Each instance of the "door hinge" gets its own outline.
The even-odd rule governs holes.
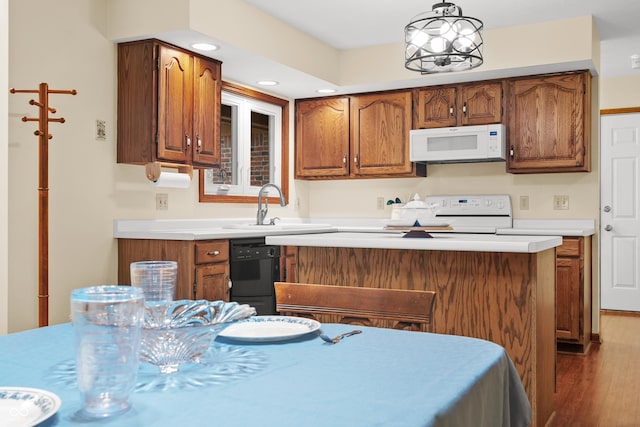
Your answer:
[[[194,300],[197,299],[197,281],[193,283],[193,296]]]

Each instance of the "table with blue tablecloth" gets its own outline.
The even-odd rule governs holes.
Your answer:
[[[531,421],[531,408],[515,368],[503,348],[491,342],[466,337],[366,327],[358,327],[363,333],[346,338],[337,344],[326,344],[314,333],[284,341],[268,343],[244,343],[218,338],[201,364],[185,364],[177,374],[160,375],[155,367],[143,364],[140,369],[137,389],[131,396],[132,409],[123,415],[96,424],[108,426],[178,426],[191,425],[232,426],[456,426],[527,426]],[[75,383],[74,336],[71,324],[63,324],[0,336],[0,386],[32,387],[51,391],[61,397],[62,405],[55,415],[42,424],[49,426],[92,425],[80,422],[75,415],[80,408],[80,394]],[[324,324],[321,331],[333,336],[354,329],[350,325]]]

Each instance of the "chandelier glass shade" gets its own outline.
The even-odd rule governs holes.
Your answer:
[[[483,62],[482,50],[483,44],[482,34],[483,24],[479,19],[463,16],[461,8],[452,3],[441,2],[433,5],[432,10],[415,16],[405,28],[405,67],[410,70],[418,71],[424,74],[468,70],[480,66]]]

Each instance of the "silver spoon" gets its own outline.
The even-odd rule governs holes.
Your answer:
[[[326,335],[322,333],[319,333],[319,335],[325,342],[334,344],[337,343],[343,338],[353,335],[362,333],[362,331],[360,330],[354,330],[349,332],[341,334],[333,338],[331,338]]]

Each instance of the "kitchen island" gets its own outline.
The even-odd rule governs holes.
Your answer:
[[[461,335],[485,339],[502,345],[513,360],[533,409],[534,416],[532,425],[543,426],[551,423],[554,415],[555,369],[555,247],[562,243],[562,237],[432,234],[433,238],[404,238],[399,233],[329,233],[312,235],[266,236],[267,244],[294,247],[297,259],[295,276],[298,282],[334,285],[427,290],[436,291],[436,297],[430,330],[435,333]]]

